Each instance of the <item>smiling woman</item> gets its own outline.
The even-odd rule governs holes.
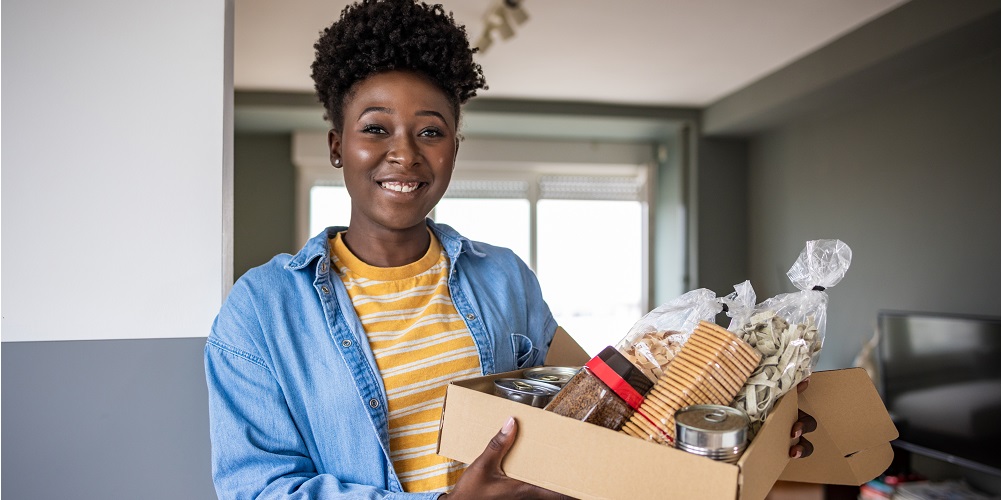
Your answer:
[[[328,141],[330,163],[342,171],[351,206],[348,227],[326,227],[295,256],[281,255],[241,277],[218,315],[207,342],[205,361],[209,391],[214,480],[220,498],[420,497],[490,498],[561,498],[557,494],[506,477],[500,463],[516,438],[516,423],[511,419],[470,466],[437,456],[435,448],[445,386],[452,380],[540,365],[558,326],[543,298],[536,276],[511,250],[469,240],[451,228],[426,218],[449,187],[457,155],[459,106],[486,85],[464,33],[441,8],[407,0],[365,1],[348,7],[317,43],[312,75],[331,124]]]

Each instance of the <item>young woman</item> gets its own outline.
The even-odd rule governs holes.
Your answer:
[[[558,326],[544,300],[535,274],[510,250],[468,240],[449,227],[425,219],[449,186],[459,144],[460,106],[486,85],[479,65],[474,63],[465,33],[440,6],[417,4],[412,0],[367,0],[347,7],[316,44],[313,80],[332,127],[329,138],[331,164],[342,169],[352,203],[349,227],[329,227],[295,255],[280,255],[239,279],[213,325],[204,354],[209,391],[214,483],[220,498],[380,498],[448,496],[454,500],[504,498],[564,498],[557,494],[506,477],[499,464],[516,438],[517,426],[511,418],[469,468],[435,454],[443,396],[450,380],[541,365]]]

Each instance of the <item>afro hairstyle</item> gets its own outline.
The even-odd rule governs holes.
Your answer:
[[[477,89],[487,89],[481,66],[472,60],[476,49],[469,46],[465,27],[455,24],[452,13],[446,13],[441,5],[429,5],[412,0],[364,0],[343,8],[340,19],[324,30],[314,47],[317,54],[311,68],[317,96],[326,111],[325,117],[336,130],[341,130],[343,123],[343,106],[355,84],[375,74],[393,70],[412,71],[421,74],[441,88],[451,103],[458,121],[460,105],[476,95]]]

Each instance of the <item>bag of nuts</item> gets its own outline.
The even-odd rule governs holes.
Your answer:
[[[817,361],[824,339],[828,296],[824,291],[841,281],[849,267],[852,255],[851,248],[839,240],[810,240],[787,274],[791,281],[800,291],[778,295],[755,305],[755,295],[748,281],[735,286],[736,291],[723,299],[732,318],[729,330],[748,343],[762,354],[762,361],[731,405],[749,414],[753,431],[757,430],[779,398],[809,376]]]
[[[624,338],[615,345],[616,349],[642,371],[653,382],[659,379],[670,362],[674,358],[701,320],[713,322],[716,315],[722,311],[722,305],[713,291],[706,289],[697,289],[686,293],[652,310],[636,322]]]

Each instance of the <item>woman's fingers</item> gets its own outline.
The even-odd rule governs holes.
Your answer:
[[[517,425],[514,418],[510,416],[499,432],[491,439],[483,452],[468,468],[461,477],[452,493],[444,496],[450,499],[470,499],[475,498],[479,500],[509,498],[552,500],[570,500],[567,496],[509,478],[505,474],[501,467],[502,462],[514,443],[517,431]]]
[[[817,429],[817,421],[809,414],[799,409],[798,412],[798,419],[795,424],[796,429],[800,423],[801,432],[799,435],[812,432]],[[793,435],[791,437],[798,437],[798,435]]]
[[[481,462],[477,465],[483,466],[487,470],[494,472],[502,473],[501,468],[501,463],[513,444],[517,427],[516,420],[512,417],[509,418],[498,433],[492,438],[485,449],[475,462]]]
[[[810,441],[809,441],[802,436],[799,440],[799,442],[790,448],[790,458],[803,458],[807,457],[811,455],[813,451],[813,446]]]
[[[796,385],[796,390],[798,394],[799,394],[803,392],[807,387],[809,383],[809,380],[810,379],[806,378]]]
[[[798,442],[790,448],[789,455],[793,458],[803,458],[809,456],[813,451],[813,446],[808,440],[803,437],[804,434],[814,431],[817,427],[817,421],[810,415],[799,409],[798,412],[798,419],[792,427],[791,438],[797,438]]]

